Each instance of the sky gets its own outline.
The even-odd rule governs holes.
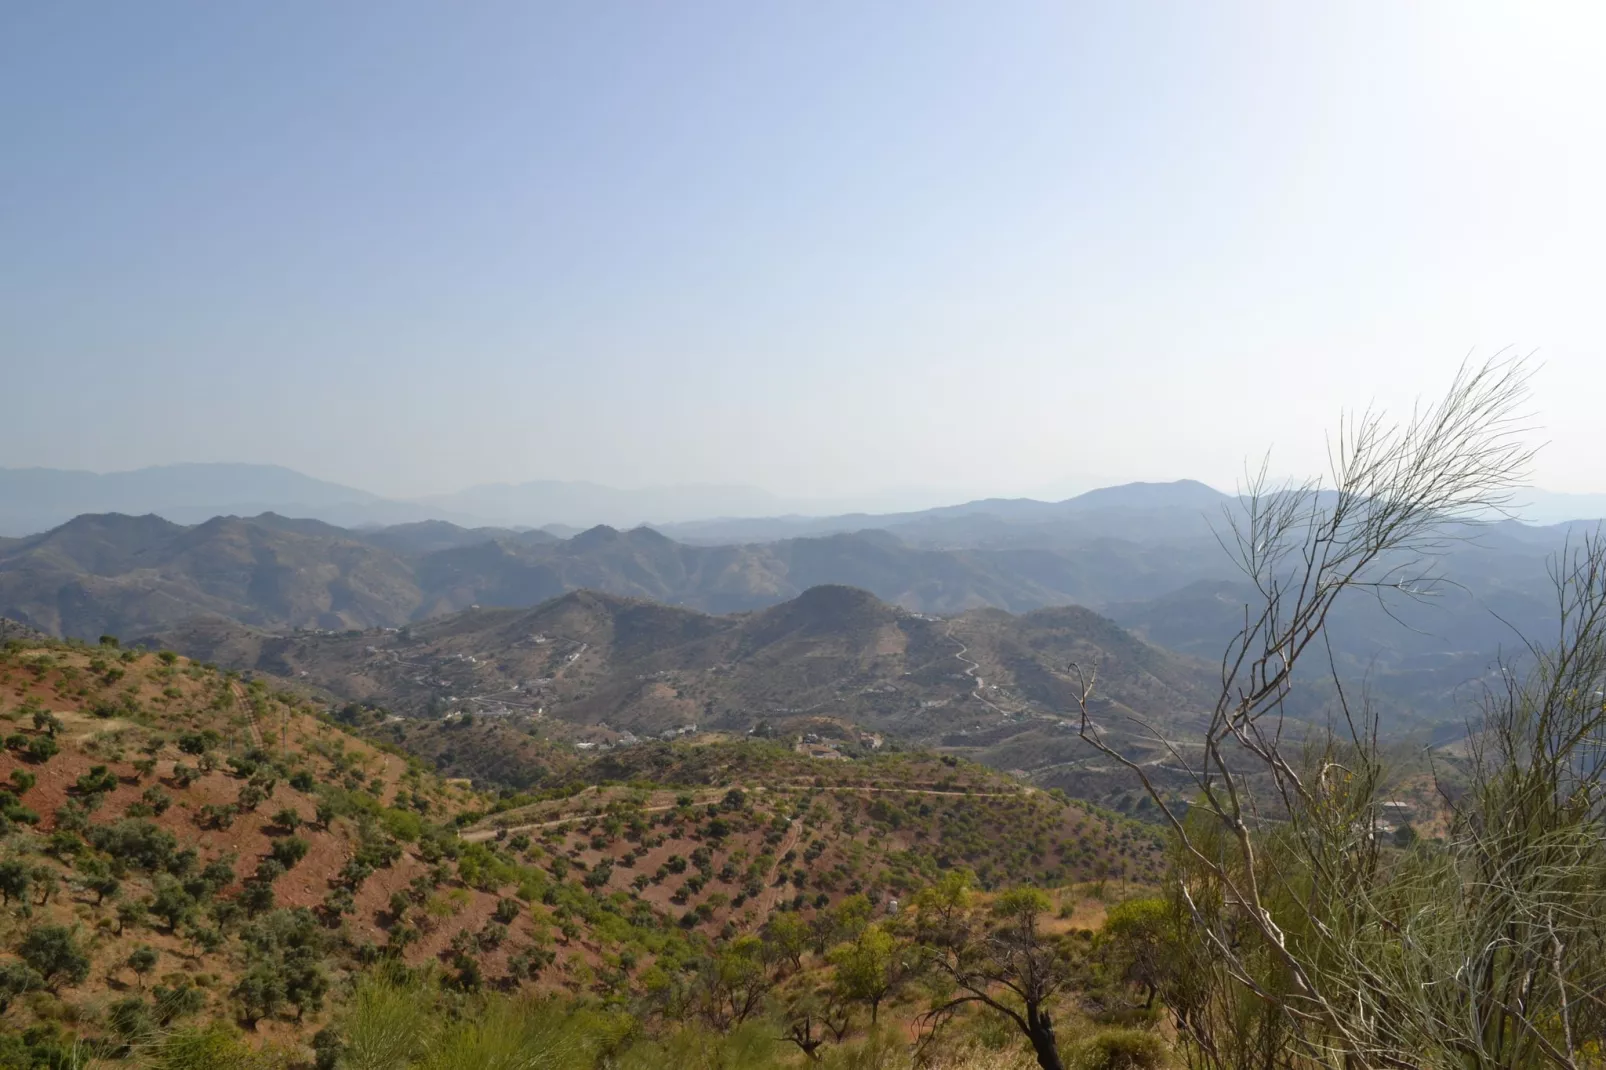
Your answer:
[[[181,461],[271,462],[387,495],[413,497],[495,480],[584,479],[619,486],[740,482],[795,496],[873,495],[889,488],[1044,494],[1121,481],[1196,478],[1227,489],[1269,448],[1279,473],[1320,469],[1326,430],[1347,407],[1401,407],[1441,389],[1467,354],[1535,353],[1536,483],[1555,491],[1606,491],[1606,48],[1606,7],[1591,3],[876,2],[726,3],[83,3],[0,4],[0,464],[113,470]]]

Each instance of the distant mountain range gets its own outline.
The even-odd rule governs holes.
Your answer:
[[[908,611],[947,616],[989,607],[1017,614],[1070,604],[1091,607],[1160,646],[1213,660],[1237,628],[1249,596],[1212,529],[1235,501],[1198,483],[1113,487],[1056,504],[1008,499],[878,518],[886,525],[839,532],[794,521],[766,541],[748,525],[678,525],[678,540],[651,528],[594,527],[573,534],[423,521],[360,530],[270,513],[181,525],[153,515],[85,514],[40,535],[0,541],[0,614],[46,632],[91,640],[103,633],[130,638],[173,631],[201,617],[267,632],[361,630],[414,624],[475,607],[527,608],[580,588],[715,614],[761,610],[821,585],[850,585]],[[1355,599],[1333,619],[1334,652],[1344,667],[1366,677],[1391,715],[1430,722],[1452,706],[1459,688],[1484,677],[1493,659],[1555,626],[1546,562],[1581,525],[1538,528],[1508,521],[1462,532],[1439,563],[1454,583],[1429,601]]]
[[[48,530],[85,513],[156,514],[173,523],[190,524],[225,515],[253,515],[269,511],[288,516],[316,518],[343,525],[390,524],[445,517],[441,508],[391,501],[361,490],[319,480],[283,467],[245,464],[180,464],[107,474],[40,468],[0,468],[0,536],[20,536]]]
[[[1158,595],[1199,577],[1168,566],[1164,552],[1138,547],[1101,547],[1086,554],[1014,549],[937,550],[912,546],[881,530],[737,545],[710,546],[681,544],[647,527],[624,532],[601,525],[564,540],[540,530],[466,529],[431,521],[365,532],[267,514],[251,518],[221,517],[188,527],[153,516],[83,515],[45,534],[0,544],[0,613],[52,633],[90,639],[104,633],[136,637],[197,616],[216,616],[267,629],[315,628],[337,630],[400,625],[476,606],[528,606],[581,587],[720,613],[763,608],[825,583],[853,584],[910,609],[944,613],[985,606],[1021,611],[1059,604]]]
[[[785,499],[755,487],[700,484],[625,490],[582,481],[534,481],[517,484],[483,484],[452,493],[401,501],[314,478],[278,466],[243,464],[180,464],[107,474],[41,468],[0,470],[0,537],[25,535],[47,530],[83,513],[152,513],[178,523],[195,523],[218,515],[253,515],[266,512],[348,526],[381,526],[435,518],[470,526],[534,527],[552,525],[582,530],[600,523],[629,528],[644,523],[672,523],[721,517],[843,513],[860,503],[850,499]],[[878,503],[926,504],[942,500],[941,493],[907,489],[875,496]]]
[[[747,486],[693,485],[623,490],[585,482],[537,481],[518,484],[488,484],[407,502],[309,477],[282,467],[244,464],[182,464],[106,474],[52,469],[0,469],[0,539],[48,531],[83,513],[154,514],[177,524],[196,524],[217,516],[270,513],[355,528],[442,519],[464,527],[547,528],[571,534],[602,523],[623,529],[647,523],[682,541],[708,543],[761,541],[890,527],[922,544],[949,538],[969,539],[984,528],[1064,521],[1079,514],[1172,509],[1196,521],[1230,499],[1198,482],[1142,483],[1099,489],[1062,501],[995,498],[894,513],[854,511],[845,501],[787,499]],[[1536,524],[1606,516],[1606,495],[1570,495],[1532,491],[1523,495],[1521,518]],[[882,505],[899,498],[922,504],[934,500],[932,491],[881,496]]]
[[[874,528],[893,532],[909,543],[931,546],[1044,546],[1101,537],[1158,536],[1167,539],[1208,537],[1235,499],[1193,479],[1164,483],[1135,483],[1097,489],[1060,502],[995,498],[902,513],[724,519],[657,525],[658,530],[685,541],[712,544],[834,534]]]

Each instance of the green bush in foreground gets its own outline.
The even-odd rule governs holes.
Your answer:
[[[1134,1029],[1117,1029],[1103,1031],[1079,1045],[1071,1065],[1078,1070],[1158,1070],[1171,1064],[1165,1043],[1156,1034]]]

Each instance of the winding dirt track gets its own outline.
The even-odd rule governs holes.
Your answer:
[[[951,623],[946,632],[946,637],[958,645],[960,649],[953,655],[966,666],[965,674],[973,679],[973,697],[994,711],[1005,716],[1012,716],[1010,712],[998,706],[986,698],[983,693],[984,681],[977,675],[980,663],[967,658],[968,647],[953,634]]]
[[[255,748],[263,749],[263,738],[255,716],[254,708],[247,698],[244,688],[236,681],[231,683],[231,687],[238,705],[245,714],[247,722],[247,731]]]
[[[481,842],[494,838],[501,832],[514,833],[556,827],[599,816],[591,813],[581,813],[546,821],[512,826],[461,830],[458,839],[468,842]],[[676,809],[678,804],[667,804],[642,808],[642,813],[654,813]],[[724,795],[721,794],[699,802],[706,803]]]
[[[1029,787],[1017,792],[974,792],[911,788],[836,786],[815,788],[811,785],[780,785],[785,790],[815,790],[833,792],[855,792],[983,798],[1004,798],[1030,794],[1037,789]],[[560,826],[600,816],[590,812],[574,814],[551,820],[503,827],[473,828],[458,831],[459,839],[465,842],[482,842],[496,837],[500,832],[515,833]],[[763,788],[749,788],[743,784],[709,790],[707,797],[695,799],[693,805],[701,805],[722,799],[731,787],[738,787],[745,791],[763,791]],[[676,809],[679,804],[665,804],[643,808],[643,813],[655,813]],[[787,835],[795,840],[796,819]],[[787,848],[780,848],[779,853],[783,854]]]

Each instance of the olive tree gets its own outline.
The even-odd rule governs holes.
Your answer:
[[[75,985],[83,982],[89,975],[91,962],[79,942],[76,930],[60,925],[37,925],[27,931],[17,947],[18,957],[41,977],[46,987],[53,992],[63,985]]]

